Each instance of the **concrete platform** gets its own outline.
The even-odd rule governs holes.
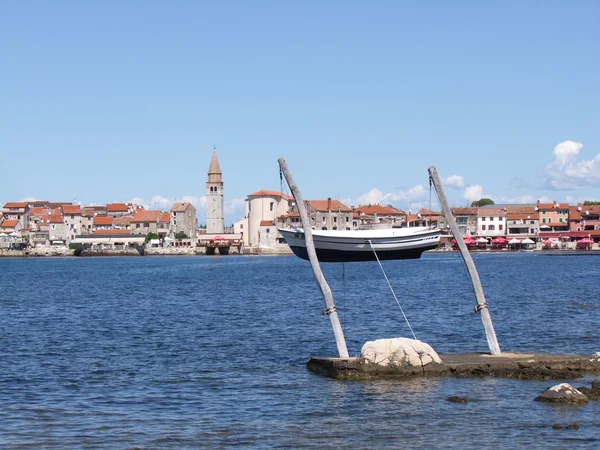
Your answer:
[[[360,358],[311,358],[307,364],[307,368],[314,373],[337,379],[352,380],[363,380],[383,378],[401,378],[421,376],[487,377],[486,376],[520,379],[535,379],[539,380],[554,379],[573,379],[578,378],[588,373],[600,374],[600,361],[591,360],[591,355],[528,353],[506,353],[495,357],[489,354],[475,353],[439,355],[444,364],[430,364],[424,367],[384,367],[367,363]]]

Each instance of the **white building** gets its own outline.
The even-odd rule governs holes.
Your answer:
[[[506,236],[506,221],[507,213],[505,208],[485,207],[478,208],[477,221],[477,236],[490,237]]]
[[[269,221],[273,222],[276,218],[288,213],[293,206],[294,200],[292,196],[279,192],[267,190],[261,190],[251,194],[246,199],[246,214],[244,218],[234,224],[234,233],[243,235],[243,241],[244,245],[253,247],[259,245],[260,236],[261,222]]]

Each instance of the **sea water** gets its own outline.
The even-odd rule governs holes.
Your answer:
[[[528,381],[491,378],[437,378],[360,382],[336,381],[309,373],[305,365],[310,356],[337,356],[329,319],[320,313],[325,306],[308,263],[295,257],[228,256],[186,257],[0,259],[0,447],[81,448],[225,448],[239,446],[258,448],[599,448],[600,406],[596,401],[584,406],[558,406],[535,402],[533,398],[559,381]],[[600,257],[529,253],[499,253],[474,255],[502,351],[592,354],[600,349],[598,330],[600,323]],[[418,261],[383,261],[385,271],[418,339],[429,343],[439,353],[489,351],[466,269],[458,254],[426,254]],[[365,341],[379,338],[413,337],[376,262],[322,264],[332,288],[351,356],[357,354]],[[457,394],[473,400],[466,404],[449,403],[446,398]],[[594,377],[569,381],[575,386],[589,386]],[[578,429],[552,428],[577,423]]]

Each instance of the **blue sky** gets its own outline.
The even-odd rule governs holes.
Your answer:
[[[243,198],[258,189],[279,189],[277,158],[284,156],[306,199],[336,198],[354,205],[363,202],[379,202],[413,210],[430,201],[426,169],[434,164],[442,177],[449,177],[446,192],[453,205],[465,205],[478,196],[489,196],[498,202],[526,202],[541,199],[576,202],[585,199],[600,199],[600,3],[595,1],[459,2],[257,1],[154,2],[5,1],[0,3],[0,166],[0,202],[30,198],[97,203],[137,199],[147,205],[168,208],[174,199],[190,199],[197,205],[201,224],[206,175],[214,144],[224,173],[228,224],[244,215]]]

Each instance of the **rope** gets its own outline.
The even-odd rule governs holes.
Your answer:
[[[387,282],[389,287],[402,314],[415,340],[418,340],[412,328],[408,319],[401,306],[390,282],[385,272],[376,252],[371,240],[368,241],[373,251],[377,261]]]

